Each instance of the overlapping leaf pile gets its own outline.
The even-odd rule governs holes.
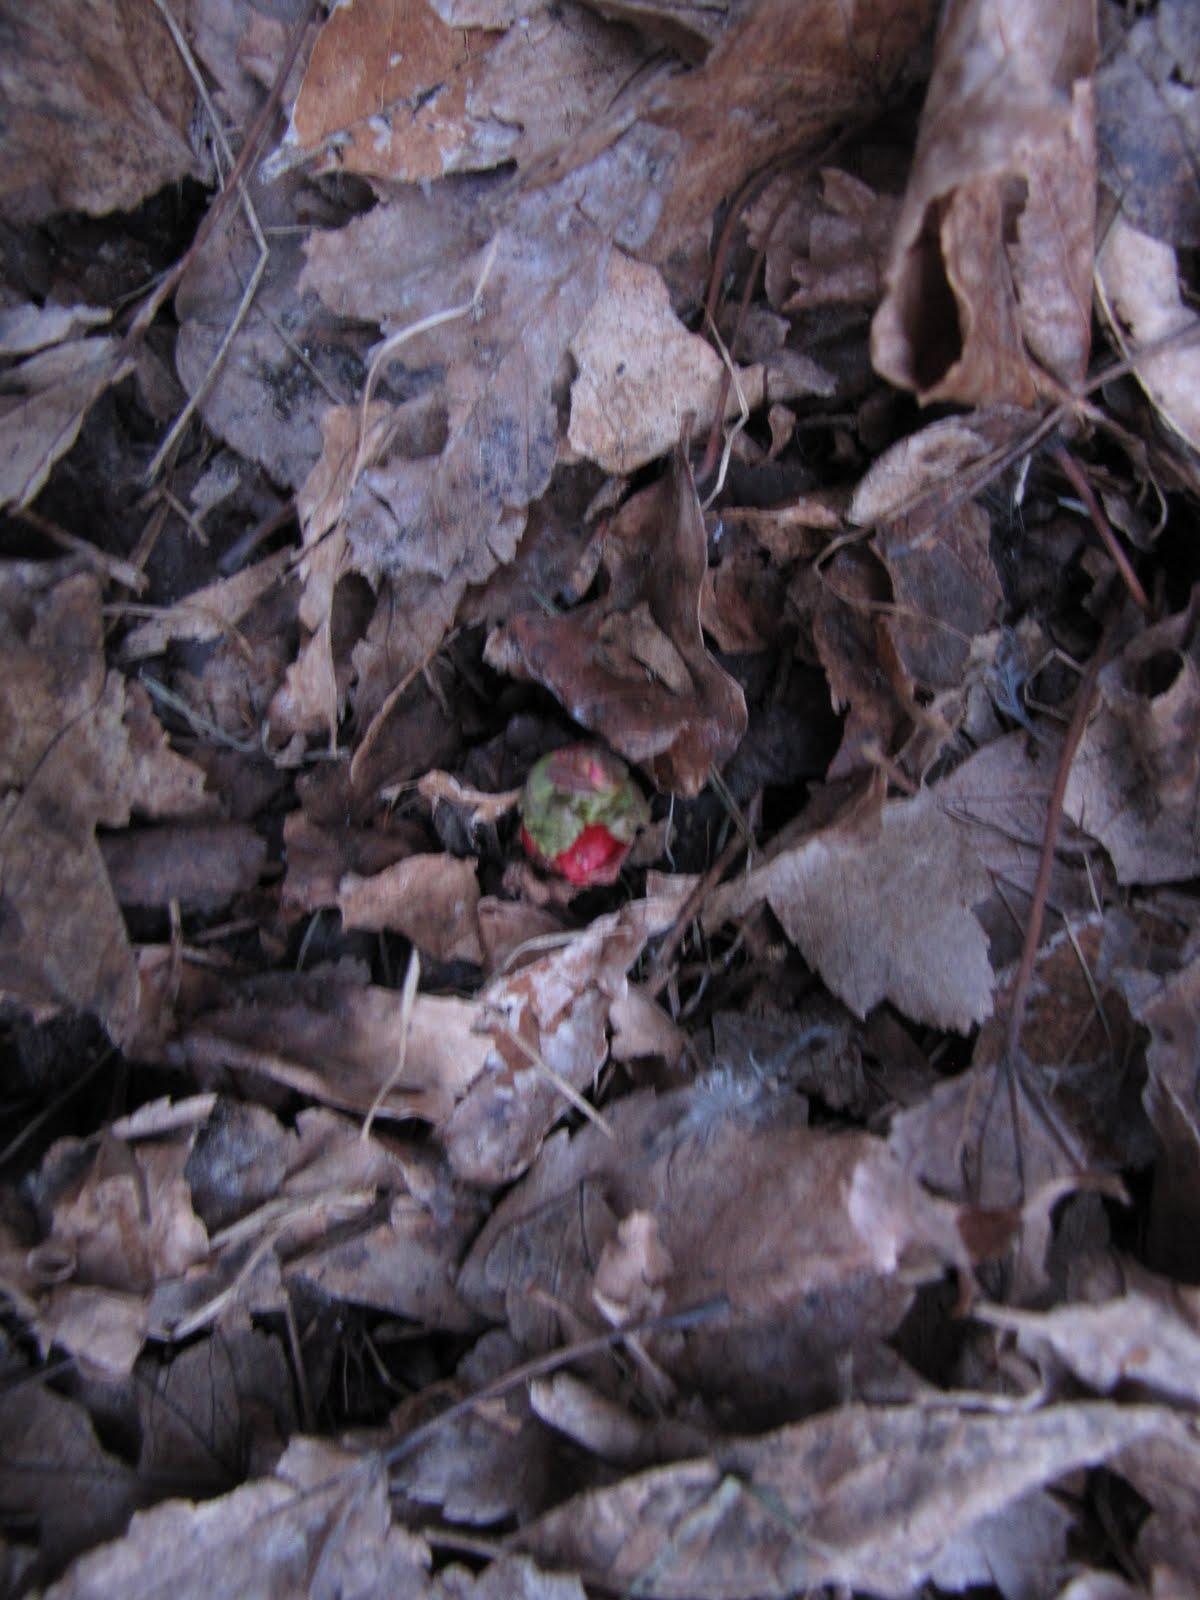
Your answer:
[[[1200,913],[1200,567],[1195,556],[1200,370],[1188,269],[1200,238],[1200,33],[1190,0],[1006,4],[996,0],[370,0],[58,0],[4,16],[0,153],[0,966],[6,1069],[0,1222],[0,1593],[408,1596],[468,1600],[996,1593],[1010,1600],[1170,1600],[1200,1588]],[[520,856],[519,790],[539,757],[588,736],[633,765],[651,817],[620,870],[571,884]]]

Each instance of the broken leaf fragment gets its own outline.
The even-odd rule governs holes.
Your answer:
[[[649,822],[649,806],[623,763],[597,746],[581,743],[547,754],[531,770],[522,796],[522,843],[529,857],[580,887],[615,883],[638,829]]]

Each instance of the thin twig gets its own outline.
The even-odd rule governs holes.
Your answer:
[[[1032,894],[1024,943],[1010,1002],[1005,1051],[1007,1061],[1017,1063],[1022,1024],[1039,945],[1062,817],[1066,789],[1072,765],[1089,718],[1100,672],[1106,656],[1112,632],[1111,625],[1105,631],[1079,686],[1071,720],[1065,736],[1048,805],[1039,861]]]
[[[1086,476],[1070,452],[1059,439],[1049,445],[1049,452],[1082,501],[1096,530],[1134,601],[1145,616],[1151,617],[1153,609],[1144,589],[1114,532],[1099,500]]]
[[[420,975],[420,961],[417,947],[412,945],[401,994],[397,1056],[395,1065],[375,1096],[362,1126],[361,1137],[363,1142],[368,1141],[375,1118],[389,1095],[403,1076],[405,1068],[412,1016]]]
[[[564,1076],[553,1068],[506,1023],[500,1021],[498,1025],[505,1035],[522,1053],[534,1068],[546,1078],[573,1107],[611,1140],[615,1137],[607,1120]]]
[[[688,895],[674,921],[664,936],[650,969],[644,987],[652,997],[656,997],[668,982],[675,956],[688,928],[714,889],[745,847],[740,835],[735,833],[712,865]]]
[[[232,187],[237,195],[259,253],[236,310],[204,375],[173,424],[145,472],[145,481],[152,482],[189,423],[196,410],[209,391],[248,313],[266,269],[270,251],[238,162],[234,158],[198,67],[182,31],[164,0],[153,1],[194,84],[212,126],[215,144],[224,155],[231,172],[226,188]],[[298,51],[299,38],[292,41]],[[294,59],[290,49],[287,57]]]
[[[447,1424],[467,1414],[480,1404],[503,1396],[534,1378],[543,1376],[571,1363],[604,1353],[615,1345],[654,1333],[685,1330],[728,1314],[729,1305],[724,1295],[705,1303],[679,1312],[648,1318],[631,1325],[624,1325],[534,1358],[519,1365],[416,1428],[383,1452],[381,1458],[384,1466],[393,1466]]]

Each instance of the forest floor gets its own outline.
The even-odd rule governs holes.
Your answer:
[[[413,1600],[998,1595],[1007,1600],[1177,1600],[1200,1592],[1200,14],[1188,0],[719,0],[48,0],[0,21],[0,1596],[413,1596]]]

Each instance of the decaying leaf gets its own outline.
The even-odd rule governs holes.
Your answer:
[[[1084,378],[1089,349],[1096,154],[1091,74],[1097,57],[1093,0],[1069,0],[1049,19],[1038,4],[1002,5],[993,0],[961,0],[945,10],[912,173],[894,235],[885,296],[872,327],[872,357],[879,373],[917,392],[921,399],[1029,405],[1046,384],[1043,374],[1072,389]]]
[[[537,1350],[551,1343],[565,1313],[584,1319],[598,1310],[614,1324],[717,1303],[725,1312],[685,1336],[648,1337],[647,1346],[673,1376],[714,1400],[768,1416],[771,1404],[812,1404],[833,1391],[837,1354],[850,1342],[864,1354],[899,1323],[919,1282],[968,1261],[956,1211],[928,1198],[877,1139],[807,1129],[798,1113],[802,1105],[785,1092],[722,1067],[687,1091],[627,1099],[612,1109],[612,1138],[596,1127],[550,1141],[530,1173],[492,1215],[464,1264],[459,1288],[486,1316],[504,1317],[523,1342]]]
[[[337,903],[346,927],[375,929],[390,928],[405,934],[420,949],[440,960],[462,960],[478,964],[483,961],[478,925],[479,886],[474,861],[436,854],[416,854],[368,878],[348,873],[339,884]]]
[[[707,652],[699,625],[700,590],[707,562],[703,519],[685,452],[677,448],[668,475],[625,505],[611,532],[611,591],[606,598],[559,617],[524,613],[492,637],[487,648],[493,664],[544,683],[564,702],[576,722],[602,735],[619,752],[645,769],[662,789],[692,797],[733,752],[747,725],[743,692]]]
[[[85,1555],[47,1594],[57,1600],[88,1600],[137,1588],[151,1600],[205,1594],[212,1600],[302,1591],[329,1600],[336,1596],[361,1600],[383,1587],[394,1593],[424,1595],[429,1554],[422,1541],[391,1525],[385,1475],[376,1465],[321,1441],[296,1438],[270,1476],[255,1479],[221,1498],[200,1502],[172,1500],[135,1516],[125,1537]]]
[[[488,984],[477,1001],[477,1027],[488,1039],[487,1059],[444,1124],[443,1137],[452,1166],[468,1181],[493,1186],[513,1179],[530,1164],[547,1132],[592,1084],[608,1054],[607,1028],[612,1009],[627,995],[627,973],[650,938],[670,925],[686,892],[677,887],[597,919],[565,945]]]
[[[0,1396],[0,1423],[6,1443],[0,1463],[0,1491],[11,1526],[33,1523],[40,1551],[31,1578],[47,1579],[75,1555],[102,1540],[121,1535],[138,1500],[134,1475],[128,1465],[101,1447],[85,1409],[36,1381],[25,1381]]]

